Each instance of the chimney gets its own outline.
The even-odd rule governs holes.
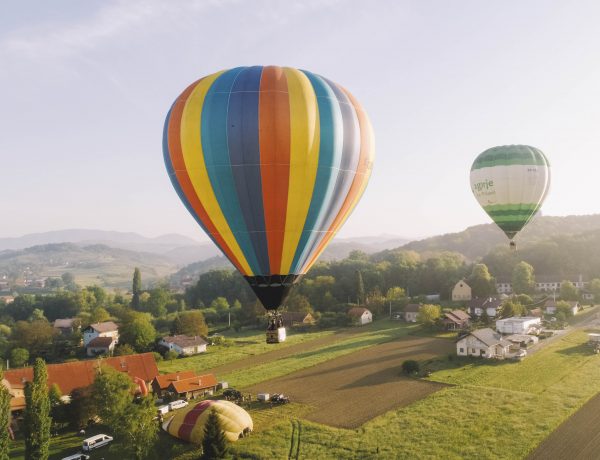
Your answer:
[[[179,381],[180,380],[180,376],[178,373],[176,376],[176,380]]]

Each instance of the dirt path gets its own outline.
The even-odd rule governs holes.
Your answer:
[[[409,336],[404,338],[370,347],[285,376],[270,380],[245,389],[255,394],[259,392],[282,393],[290,397],[292,401],[309,405],[315,408],[303,418],[328,425],[345,428],[356,428],[372,418],[398,407],[405,406],[430,394],[446,386],[444,384],[402,377],[400,369],[403,361],[412,359],[420,361],[453,352],[455,347],[451,340]]]

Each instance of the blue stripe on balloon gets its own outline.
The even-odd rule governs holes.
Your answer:
[[[333,82],[323,77],[319,77],[325,81],[333,93],[337,104],[341,112],[343,128],[342,129],[342,148],[340,168],[335,179],[335,184],[329,201],[324,204],[324,208],[323,215],[325,216],[319,228],[314,241],[307,247],[306,258],[311,257],[328,231],[343,205],[355,176],[360,156],[360,127],[354,107],[346,95]]]
[[[202,221],[198,217],[196,212],[185,195],[180,185],[171,161],[168,143],[168,128],[171,116],[173,106],[171,106],[165,120],[163,131],[163,155],[165,164],[169,178],[178,196],[188,211],[213,242],[218,246],[218,244]]]
[[[229,154],[237,195],[245,223],[260,269],[255,275],[261,274],[266,275],[270,274],[268,247],[265,226],[260,159],[259,128],[259,94],[262,71],[262,66],[255,66],[244,69],[236,78],[229,100],[227,124],[227,134]]]
[[[230,159],[228,136],[228,109],[231,92],[237,78],[244,68],[240,67],[223,72],[214,82],[207,91],[202,110],[201,129],[201,139],[205,162],[212,187],[217,201],[225,218],[253,273],[258,275],[261,270],[251,241],[248,232],[238,197]]]
[[[342,114],[336,96],[332,90],[322,78],[310,72],[302,70],[311,83],[317,99],[320,127],[319,161],[314,189],[302,234],[291,267],[291,273],[298,273],[311,253],[311,248],[315,248],[315,243],[321,239],[323,234],[324,223],[328,216],[326,212],[330,211],[327,205],[331,201],[337,176],[339,172],[342,153],[342,138],[339,134],[342,130]]]

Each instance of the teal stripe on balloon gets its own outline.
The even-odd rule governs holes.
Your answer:
[[[254,274],[262,273],[253,247],[238,199],[234,176],[232,170],[229,150],[227,125],[230,94],[237,77],[244,70],[243,66],[225,72],[216,79],[207,92],[202,110],[201,127],[201,135],[202,147],[209,178],[217,201],[225,218]]]
[[[324,225],[329,210],[327,205],[331,200],[340,166],[342,153],[342,138],[339,134],[342,130],[343,123],[341,110],[337,99],[334,93],[327,83],[319,76],[305,70],[301,71],[307,76],[315,92],[319,112],[320,134],[319,159],[315,184],[311,201],[302,233],[291,267],[291,273],[298,273],[310,255],[315,243],[323,237]]]

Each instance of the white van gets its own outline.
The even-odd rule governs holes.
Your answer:
[[[90,458],[90,456],[82,453],[76,453],[78,454],[74,454],[67,457],[62,458],[61,460],[89,460]]]
[[[177,400],[170,403],[169,404],[169,409],[172,410],[179,409],[188,406],[189,404],[187,401],[183,400]]]
[[[83,451],[90,451],[108,444],[113,441],[113,437],[104,434],[100,434],[95,436],[85,439],[82,444]]]
[[[158,413],[163,415],[168,413],[170,410],[169,405],[162,405],[157,408]]]

